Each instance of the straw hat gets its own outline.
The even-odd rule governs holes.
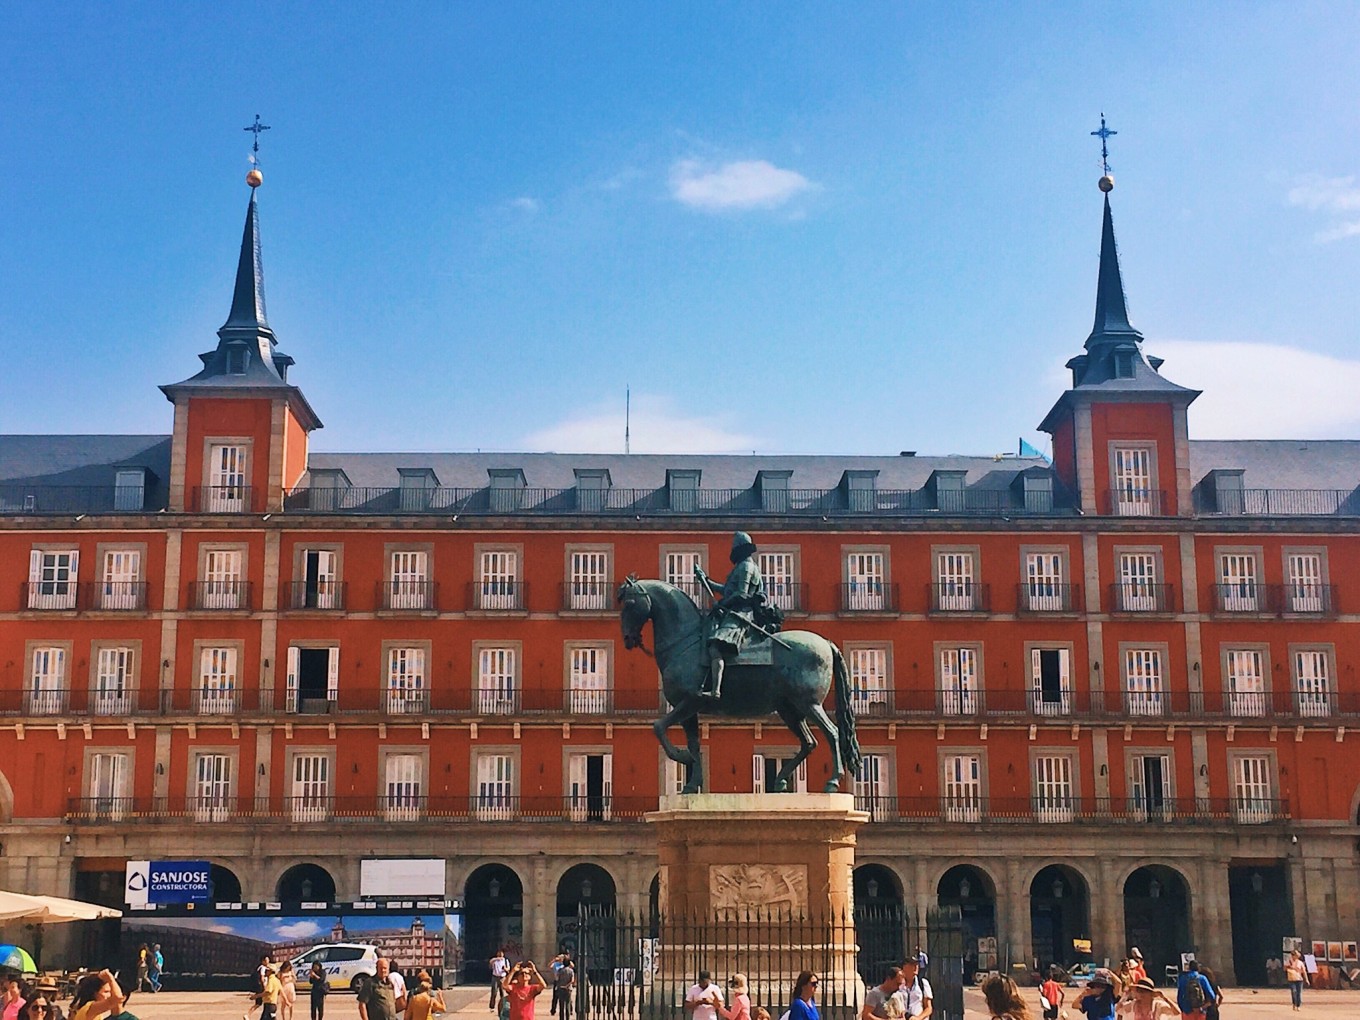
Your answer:
[[[1156,992],[1156,986],[1150,978],[1144,977],[1137,980],[1134,984],[1134,988],[1138,990],[1149,992]]]
[[[738,973],[734,973],[729,980],[729,986],[739,992],[745,992],[747,989],[747,979],[745,975]]]

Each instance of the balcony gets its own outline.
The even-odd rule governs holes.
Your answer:
[[[21,587],[21,606],[28,610],[41,612],[54,611],[63,611],[74,612],[78,607],[78,583],[73,579],[56,581],[26,582]]]
[[[618,586],[615,582],[583,580],[573,580],[560,584],[561,606],[564,611],[579,612],[611,612],[614,608],[614,599]]]
[[[260,512],[255,503],[255,493],[251,486],[243,485],[215,485],[193,487],[189,506],[190,512],[231,514]]]
[[[67,821],[95,825],[130,821],[175,823],[185,821],[302,824],[385,824],[395,821],[446,824],[452,822],[602,823],[639,822],[659,805],[655,798],[584,794],[579,796],[517,795],[490,793],[479,795],[424,795],[420,794],[339,796],[311,794],[268,799],[225,794],[200,797],[178,795],[165,797],[126,796],[69,798],[65,815]]]
[[[300,487],[284,494],[284,510],[297,513],[481,515],[566,515],[669,516],[806,516],[815,518],[876,515],[897,517],[1019,515],[1040,517],[1073,515],[1071,494],[1056,488],[1050,498],[1026,502],[1025,495],[1010,488],[969,488],[941,493],[933,487],[904,490],[830,488],[763,491],[755,487],[735,489],[610,488],[606,489],[550,488],[520,488],[510,489],[443,487],[420,488],[415,499],[411,490],[393,487]]]
[[[1017,611],[1022,614],[1069,613],[1080,611],[1081,606],[1081,586],[1076,584],[1060,584],[1045,582],[1030,582],[1017,585]]]
[[[1329,617],[1339,614],[1335,585],[1296,582],[1274,587],[1272,592],[1274,605],[1281,614]]]
[[[528,606],[528,582],[499,579],[484,579],[479,582],[469,583],[467,587],[467,605],[470,610],[484,612],[525,612]]]
[[[1163,490],[1131,488],[1105,491],[1101,504],[1101,513],[1108,516],[1131,517],[1163,517],[1170,505]]]
[[[1249,581],[1232,583],[1222,583],[1211,585],[1210,602],[1215,613],[1220,615],[1257,616],[1270,615],[1274,600],[1269,596],[1276,594],[1264,585]]]
[[[856,614],[861,613],[895,613],[899,611],[898,586],[894,583],[870,580],[842,583],[839,587],[839,606],[842,613]]]
[[[809,612],[808,587],[806,583],[787,581],[772,581],[766,579],[766,597],[769,604],[776,606],[786,614],[800,614]]]
[[[92,585],[91,609],[107,612],[140,612],[148,609],[148,582],[125,582],[103,581]]]
[[[319,580],[317,581],[293,581],[289,587],[289,593],[286,605],[289,609],[299,611],[341,611],[347,607],[347,582],[339,582],[332,580]]]
[[[929,797],[856,796],[856,807],[869,813],[871,822],[912,824],[924,822],[951,824],[1051,824],[1096,823],[1142,825],[1260,824],[1290,819],[1289,804],[1287,800],[1223,798],[1157,798],[1153,800],[1137,797],[1081,798],[1056,794],[1027,797],[990,798],[979,795],[964,795],[953,799]]]
[[[1109,600],[1110,612],[1118,614],[1170,614],[1175,612],[1175,590],[1173,585],[1141,582],[1116,582],[1109,586]]]
[[[250,611],[252,607],[252,581],[232,579],[234,580],[213,580],[192,582],[189,587],[187,603],[190,609],[204,611]]]
[[[36,612],[144,612],[148,607],[148,584],[144,582],[104,582],[82,583],[70,581],[24,582],[21,587],[20,605],[24,610]]]
[[[127,486],[54,486],[7,482],[0,485],[0,515],[21,514],[27,515],[140,513],[160,509],[160,504],[150,506],[146,501],[147,488],[143,485]]]
[[[1360,490],[1300,489],[1246,489],[1215,492],[1202,486],[1195,490],[1195,512],[1202,515],[1291,516],[1329,516],[1352,517],[1360,516]]]
[[[408,612],[417,613],[438,611],[438,583],[430,580],[390,580],[376,584],[375,603],[382,612]]]
[[[975,614],[990,612],[990,585],[970,582],[941,582],[927,586],[927,594],[931,612],[935,614]]]

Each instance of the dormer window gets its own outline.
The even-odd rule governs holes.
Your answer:
[[[692,512],[698,509],[698,492],[700,484],[701,472],[697,470],[672,469],[667,471],[666,479],[669,509],[673,511]]]
[[[1116,350],[1114,354],[1115,378],[1130,379],[1134,377],[1135,368],[1134,363],[1135,353],[1131,350]]]
[[[768,512],[783,512],[789,510],[789,481],[792,474],[792,470],[763,470],[758,472],[756,481],[759,491],[762,510]]]
[[[226,351],[226,373],[230,375],[246,375],[248,360],[248,352],[243,344],[231,344]]]
[[[494,512],[514,512],[521,508],[523,501],[523,494],[527,484],[526,478],[521,468],[488,468],[490,509]]]
[[[405,511],[424,511],[430,509],[433,495],[439,486],[439,482],[433,470],[428,468],[400,468],[399,472],[400,480],[400,510]]]
[[[114,509],[120,511],[141,511],[144,507],[147,471],[143,468],[127,468],[117,470],[115,477],[114,500]]]
[[[877,507],[876,483],[878,470],[846,470],[843,475],[842,484],[846,491],[848,508],[853,511],[874,511]]]
[[[582,511],[597,512],[605,508],[608,490],[611,486],[611,479],[608,469],[575,469],[578,509]]]

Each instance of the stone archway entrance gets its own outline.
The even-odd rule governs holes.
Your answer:
[[[865,864],[856,868],[853,873],[854,917],[859,949],[857,956],[857,969],[866,986],[882,983],[887,967],[900,965],[908,952],[915,949],[906,945],[905,931],[906,921],[902,890],[897,877],[889,867],[878,864]]]
[[[333,903],[337,895],[334,879],[327,870],[319,865],[309,862],[296,865],[285,871],[276,884],[276,898],[285,908],[291,906],[295,907],[305,902],[318,902]]]
[[[963,964],[965,980],[971,980],[973,974],[982,969],[990,969],[997,964],[993,959],[988,967],[982,966],[991,954],[982,952],[980,947],[994,944],[996,937],[996,888],[991,876],[975,865],[956,865],[944,873],[937,886],[937,901],[940,907],[956,906],[960,909],[963,931]]]
[[[1123,884],[1126,947],[1137,947],[1142,954],[1147,974],[1159,985],[1163,983],[1167,965],[1179,966],[1181,952],[1194,946],[1190,928],[1190,898],[1187,884],[1179,871],[1164,865],[1149,865],[1136,869]]]
[[[1033,956],[1037,959],[1041,974],[1053,963],[1063,966],[1090,959],[1090,953],[1076,951],[1073,940],[1090,940],[1089,894],[1085,880],[1073,869],[1064,865],[1049,865],[1039,871],[1030,886],[1030,907]]]
[[[595,864],[583,863],[569,868],[559,880],[557,890],[557,949],[569,951],[585,971],[585,976],[595,984],[607,983],[613,979],[608,967],[599,967],[613,959],[614,945],[612,925],[591,925],[583,930],[579,922],[582,908],[593,914],[613,915],[616,904],[616,888],[612,876],[603,868]],[[580,946],[577,939],[585,937],[590,944]]]
[[[489,961],[497,949],[503,949],[510,960],[524,959],[523,888],[518,874],[507,866],[498,863],[484,865],[474,870],[465,883],[464,946],[463,980],[470,983],[490,983]]]

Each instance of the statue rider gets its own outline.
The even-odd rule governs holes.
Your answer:
[[[721,588],[696,565],[694,571],[696,579],[717,598],[709,615],[711,629],[708,640],[710,663],[709,683],[699,694],[716,699],[720,699],[725,666],[758,632],[753,628],[765,598],[764,584],[756,560],[757,548],[749,534],[738,530],[734,535],[730,557],[733,567]]]

